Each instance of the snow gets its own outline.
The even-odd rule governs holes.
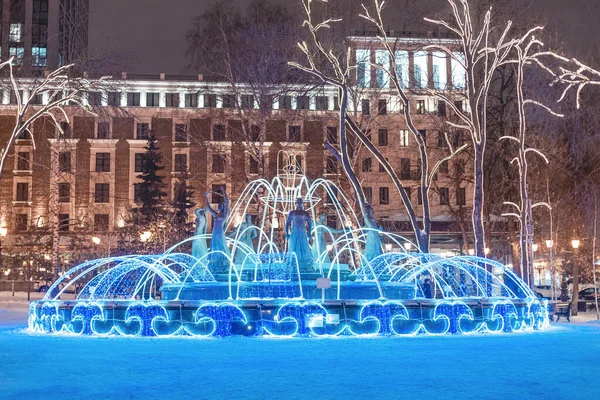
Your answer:
[[[258,399],[268,398],[275,399],[429,398],[494,399],[571,398],[581,393],[587,398],[600,398],[600,324],[584,322],[596,318],[594,313],[586,313],[576,318],[574,323],[553,324],[548,331],[511,334],[401,338],[276,339],[260,338],[195,339],[187,338],[108,338],[29,334],[26,330],[27,306],[26,297],[7,298],[6,293],[0,293],[0,399],[27,398],[127,399],[148,398],[175,399],[191,398]]]

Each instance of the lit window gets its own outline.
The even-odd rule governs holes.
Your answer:
[[[14,57],[14,65],[23,65],[24,49],[23,47],[10,47],[9,50],[9,55],[10,57]]]
[[[47,64],[47,55],[46,53],[47,51],[45,47],[32,47],[32,66],[37,67],[45,67]]]
[[[370,50],[365,50],[357,49],[356,52],[356,61],[357,79],[359,86],[364,87],[369,87],[370,85],[371,74],[370,73]]]
[[[407,51],[396,51],[395,54],[396,68],[396,72],[398,80],[402,88],[408,88],[409,84],[409,55]]]
[[[406,147],[409,146],[409,131],[407,130],[400,130],[400,146]]]
[[[414,77],[415,87],[419,89],[428,87],[428,52],[419,51],[419,52],[414,53]]]
[[[466,86],[466,71],[463,66],[464,60],[464,55],[461,53],[452,53],[451,68],[452,81],[452,85],[454,89],[463,90]]]
[[[21,42],[22,40],[22,25],[24,24],[18,23],[12,23],[11,25],[10,23],[9,37],[9,41],[14,42]]]
[[[441,52],[433,52],[433,80],[434,88],[438,90],[442,90],[446,89],[447,83],[447,71],[446,58],[445,53]]]
[[[375,63],[379,66],[376,70],[376,83],[378,88],[385,88],[389,87],[389,77],[388,72],[390,69],[390,61],[387,50],[375,50]]]

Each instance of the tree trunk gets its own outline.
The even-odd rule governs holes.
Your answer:
[[[475,178],[473,194],[473,212],[472,216],[474,237],[475,251],[477,256],[481,257],[485,257],[485,231],[483,213],[484,191],[484,178],[483,174],[484,152],[485,142],[483,137],[481,143],[474,143],[474,176]]]

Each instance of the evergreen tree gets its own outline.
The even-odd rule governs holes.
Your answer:
[[[195,206],[195,204],[192,200],[194,191],[193,193],[192,187],[188,185],[189,172],[180,174],[174,187],[173,204],[172,202],[173,214],[173,223],[176,227],[180,227],[184,228],[188,222],[189,210]]]
[[[165,185],[162,177],[158,173],[165,168],[161,165],[162,159],[162,155],[158,146],[156,138],[154,134],[150,132],[142,160],[142,172],[136,177],[142,181],[138,185],[138,200],[140,207],[135,210],[137,213],[137,224],[148,225],[158,221],[165,216],[165,196],[168,194],[164,191]]]

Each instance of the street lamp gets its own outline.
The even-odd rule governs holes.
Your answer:
[[[388,253],[392,251],[392,244],[390,243],[388,243],[384,245],[385,253],[386,251]]]
[[[412,247],[412,243],[408,242],[405,242],[403,245],[404,248],[407,252],[410,251]]]
[[[101,243],[101,239],[99,237],[93,236],[95,237],[91,237],[93,238],[91,239],[94,245],[99,245]]]
[[[468,253],[470,256],[474,256],[475,254],[475,250],[473,249],[468,249]]]
[[[152,234],[153,233],[149,231],[145,231],[140,234],[140,239],[144,246],[144,254],[146,251],[146,242],[151,238]]]
[[[537,243],[533,243],[535,244],[532,244],[532,248],[533,252],[536,252],[538,249],[539,245]]]
[[[2,262],[2,245],[4,237],[7,235],[7,231],[8,231],[6,227],[0,227],[0,267],[1,269],[3,265]]]
[[[574,251],[573,254],[572,268],[573,276],[572,299],[571,300],[571,314],[576,316],[578,312],[578,303],[579,295],[578,297],[579,287],[578,289],[579,283],[579,273],[578,264],[576,258],[577,250],[580,246],[580,240],[574,238],[571,242],[572,247]]]
[[[485,249],[484,247],[484,254],[486,257],[487,259],[488,254],[489,256],[490,250],[490,249],[486,247]]]

